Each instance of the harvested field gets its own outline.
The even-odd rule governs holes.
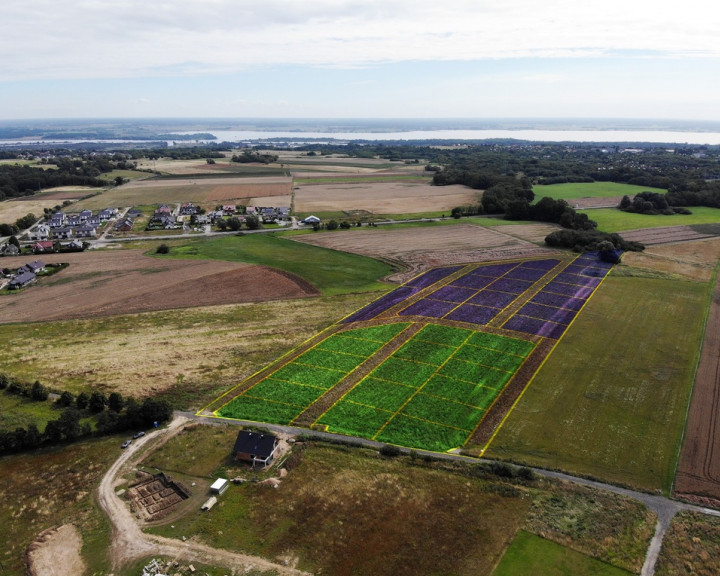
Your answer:
[[[707,320],[704,340],[695,380],[674,488],[677,497],[703,503],[704,498],[710,499],[713,506],[720,506],[720,425],[720,284],[716,284]]]
[[[102,195],[84,200],[79,206],[94,210],[109,206],[123,206],[144,205],[157,203],[190,202],[209,207],[225,201],[246,201],[255,197],[264,197],[289,196],[292,191],[292,179],[287,177],[225,177],[220,178],[154,179],[133,181],[120,187],[114,188]]]
[[[82,537],[76,526],[72,524],[66,524],[57,528],[51,528],[43,531],[29,547],[27,552],[28,566],[30,576],[43,576],[49,574],[57,576],[72,576],[85,573],[86,565],[81,555],[82,543]]]
[[[622,200],[622,196],[617,197],[594,197],[580,198],[568,200],[570,206],[576,209],[605,208],[613,208],[619,205],[620,201]]]
[[[701,233],[696,231],[690,226],[672,226],[670,227],[652,228],[627,231],[622,233],[623,238],[627,240],[640,242],[646,245],[651,245],[696,240],[715,237],[713,234]]]
[[[546,236],[560,229],[559,226],[541,223],[533,223],[531,224],[515,224],[503,225],[496,228],[497,232],[518,238],[535,244],[544,245],[544,240]]]
[[[720,239],[712,238],[711,239],[673,244],[662,244],[652,245],[642,252],[628,252],[623,255],[623,264],[644,269],[683,277],[702,282],[709,282],[712,278],[713,271],[720,257]],[[620,270],[625,267],[621,265]]]
[[[300,213],[363,210],[376,214],[399,214],[446,211],[448,215],[452,207],[476,203],[478,191],[459,185],[437,187],[428,183],[387,182],[304,184],[295,191],[295,210]]]
[[[0,222],[9,223],[13,223],[20,218],[25,216],[29,213],[33,213],[37,217],[42,216],[45,208],[51,208],[58,205],[58,201],[47,197],[37,198],[30,196],[25,197],[21,200],[16,199],[0,202]]]
[[[145,256],[140,250],[93,252],[47,255],[45,262],[69,262],[70,266],[53,276],[41,279],[34,285],[19,292],[0,298],[0,322],[28,322],[129,314],[148,311],[305,297],[319,294],[308,283],[289,274],[260,266],[220,261],[166,260]]]
[[[553,255],[557,252],[536,245],[504,232],[505,227],[485,228],[469,224],[460,225],[393,229],[368,228],[318,235],[297,237],[296,240],[328,248],[396,261],[406,266],[410,270],[390,277],[393,281],[404,282],[421,271],[435,266],[515,258]],[[516,235],[520,226],[512,226]],[[531,225],[531,235],[535,227]]]

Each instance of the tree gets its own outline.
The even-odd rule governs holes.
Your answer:
[[[335,230],[337,229],[339,225],[337,221],[333,219],[332,219],[328,221],[326,226],[327,230]]]
[[[81,392],[76,398],[75,402],[78,409],[83,410],[87,408],[89,401],[89,397],[87,393]]]
[[[47,401],[49,394],[49,390],[38,381],[36,380],[32,386],[30,395],[32,400],[39,401]]]
[[[32,213],[28,213],[27,215],[16,220],[15,224],[18,229],[23,230],[31,227],[37,221],[37,217]]]
[[[225,231],[227,229],[228,225],[227,221],[223,219],[217,219],[216,224],[217,228],[221,231]]]
[[[9,243],[15,246],[19,249],[21,248],[20,243],[16,236],[15,235],[11,235],[9,239]]]
[[[169,420],[172,416],[172,408],[167,401],[153,398],[146,398],[143,403],[140,409],[140,413],[142,420],[145,425],[151,425],[155,422],[163,422]]]
[[[114,180],[115,186],[121,186],[125,181],[123,177],[121,176],[117,176]]]
[[[2,223],[0,226],[0,236],[11,236],[19,232],[16,226],[6,223]]]
[[[170,250],[170,249],[167,244],[161,243],[156,249],[156,254],[168,254]]]
[[[121,394],[117,392],[113,392],[109,395],[108,402],[108,406],[110,411],[117,413],[121,412],[124,406],[124,400]]]
[[[347,220],[343,220],[340,224],[340,228],[346,230],[350,228],[351,226],[351,225]]]
[[[71,406],[74,400],[73,394],[67,391],[63,391],[57,401],[58,406],[67,407]]]
[[[210,165],[216,164],[215,160],[211,158],[207,158],[206,161],[207,164]]]
[[[105,408],[108,402],[108,401],[104,393],[96,391],[92,393],[89,399],[88,407],[91,412],[96,413],[102,412]]]
[[[228,227],[233,231],[237,231],[241,229],[242,224],[238,217],[233,216],[233,217],[228,218],[227,223]]]
[[[246,222],[245,220],[246,227],[250,230],[255,230],[260,228],[260,222],[257,216],[255,216],[251,214],[246,217]]]

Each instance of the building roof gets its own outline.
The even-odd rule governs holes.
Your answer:
[[[243,453],[252,454],[258,457],[265,458],[273,454],[278,438],[271,434],[264,434],[245,430],[241,430],[238,434],[234,449],[234,453]]]

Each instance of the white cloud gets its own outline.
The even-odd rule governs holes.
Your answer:
[[[316,0],[307,3],[296,0],[175,0],[171,1],[107,0],[4,0],[0,26],[0,77],[7,81],[31,79],[166,76],[231,73],[246,68],[283,64],[354,68],[399,61],[472,60],[530,57],[598,57],[609,53],[638,52],[650,57],[655,55],[689,57],[720,56],[716,33],[720,25],[720,12],[707,0],[689,0],[673,3],[646,1],[509,0],[505,2],[482,0]]]

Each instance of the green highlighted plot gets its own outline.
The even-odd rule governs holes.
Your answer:
[[[354,435],[408,447],[444,451],[462,446],[510,379],[533,349],[532,342],[457,328],[428,324],[385,360],[318,419],[317,423],[325,426],[328,431]]]
[[[267,376],[219,409],[216,414],[223,417],[278,424],[289,424],[301,414],[328,390],[341,382],[344,378],[377,352],[385,344],[409,326],[409,322],[392,324],[346,331],[332,335]]]

